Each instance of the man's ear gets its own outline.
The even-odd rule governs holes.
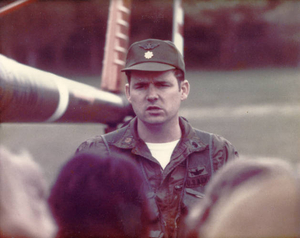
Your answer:
[[[125,92],[127,99],[129,102],[130,103],[131,103],[130,90],[130,85],[127,83],[125,86]]]
[[[185,81],[181,82],[181,99],[182,101],[188,98],[188,97],[190,90],[190,85],[188,81],[187,80],[183,80]]]

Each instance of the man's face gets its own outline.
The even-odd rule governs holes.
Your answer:
[[[156,72],[142,71],[132,71],[130,85],[126,84],[126,94],[128,101],[132,104],[134,112],[135,112],[139,120],[146,124],[162,124],[173,120],[177,120],[179,108],[182,100],[187,98],[189,91],[189,84],[186,80],[180,83],[180,88],[173,71]]]

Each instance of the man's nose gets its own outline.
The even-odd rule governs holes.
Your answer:
[[[150,84],[148,88],[147,96],[147,100],[151,101],[156,100],[158,99],[158,95],[155,87],[153,84]]]

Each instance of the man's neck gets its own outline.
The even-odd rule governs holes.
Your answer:
[[[181,138],[181,129],[179,123],[179,119],[178,119],[171,122],[170,122],[162,124],[146,124],[139,120],[138,121],[137,128],[139,136],[143,141],[151,143],[164,143],[173,141],[177,140]]]

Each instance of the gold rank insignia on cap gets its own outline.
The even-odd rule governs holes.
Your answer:
[[[145,51],[144,57],[147,59],[151,59],[153,56],[153,52],[149,51],[147,51],[146,53]]]

